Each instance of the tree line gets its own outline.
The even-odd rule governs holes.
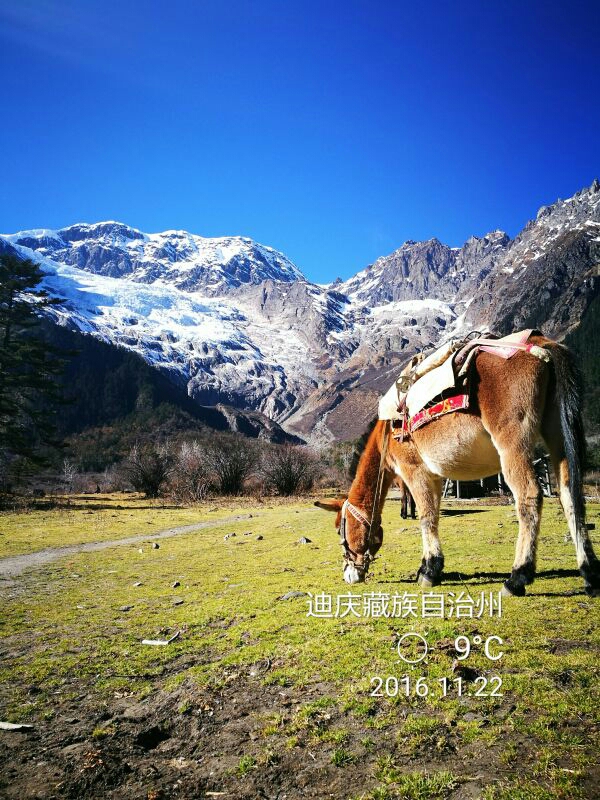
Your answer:
[[[22,260],[11,254],[0,255],[0,480],[9,472],[15,461],[23,461],[35,466],[45,463],[49,453],[61,444],[56,431],[56,420],[64,399],[58,380],[68,355],[44,341],[39,335],[40,314],[59,302],[49,297],[46,291],[38,287],[44,275],[38,266],[29,260]]]
[[[134,446],[127,457],[117,469],[117,473],[135,489],[149,497],[165,496],[178,503],[191,503],[205,500],[209,495],[274,494],[288,496],[308,491],[322,474],[322,464],[315,454],[306,447],[295,445],[273,445],[260,440],[251,440],[234,434],[226,435],[221,434],[202,440],[183,441],[177,447],[167,443],[159,445],[149,443]]]

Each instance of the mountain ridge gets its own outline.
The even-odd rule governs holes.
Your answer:
[[[263,413],[297,435],[323,442],[343,434],[342,412],[352,421],[346,426],[350,435],[363,423],[384,375],[386,379],[417,350],[483,326],[504,334],[517,327],[544,327],[546,334],[560,339],[573,331],[598,292],[600,255],[600,185],[597,180],[574,196],[543,207],[513,240],[502,230],[468,238],[461,248],[451,248],[434,237],[424,242],[408,241],[345,281],[321,285],[310,282],[284,254],[244,237],[204,238],[181,230],[147,234],[118,222],[82,223],[55,231],[40,229],[0,236],[0,246],[37,261],[45,273],[44,284],[51,295],[65,297],[65,302],[51,311],[55,323],[131,349],[187,390],[188,394],[202,405],[224,404]]]

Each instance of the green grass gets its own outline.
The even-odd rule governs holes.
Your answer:
[[[138,535],[143,536],[171,528],[216,520],[236,514],[250,513],[250,499],[241,504],[239,499],[217,503],[205,502],[193,507],[176,507],[159,500],[150,500],[136,494],[96,494],[47,498],[37,501],[33,510],[17,513],[5,511],[0,512],[0,558],[34,552],[48,548],[89,542],[114,540]]]
[[[538,577],[525,598],[505,600],[502,618],[365,618],[321,619],[307,616],[308,598],[277,599],[288,592],[343,594],[379,592],[422,595],[413,578],[422,554],[418,522],[400,520],[398,503],[388,502],[384,515],[385,543],[365,585],[349,587],[341,581],[341,552],[331,516],[305,502],[250,504],[233,502],[216,510],[162,508],[136,498],[113,497],[105,502],[124,507],[108,513],[107,527],[99,531],[95,514],[84,508],[1,515],[3,553],[29,552],[49,545],[123,536],[240,513],[253,513],[251,518],[160,541],[159,551],[132,545],[73,555],[25,575],[22,580],[3,588],[0,628],[6,658],[0,661],[2,719],[44,721],[68,697],[91,691],[101,703],[128,691],[141,698],[159,688],[173,692],[186,679],[201,687],[226,689],[246,681],[259,696],[263,685],[298,693],[318,684],[320,695],[287,710],[276,709],[257,720],[267,754],[244,754],[236,771],[240,776],[274,762],[276,751],[299,747],[325,748],[336,767],[380,756],[382,741],[394,760],[376,768],[377,787],[364,798],[446,798],[470,770],[468,758],[460,770],[460,753],[492,752],[486,793],[489,800],[577,797],[581,778],[595,761],[599,744],[600,601],[584,596],[581,577],[560,572],[575,569],[574,548],[563,540],[566,526],[556,503],[545,503],[539,548]],[[442,517],[441,534],[448,573],[459,573],[435,592],[498,592],[502,580],[487,573],[509,573],[517,530],[512,507],[452,505],[453,509],[476,512]],[[478,698],[430,691],[427,697],[371,698],[373,675],[422,678],[433,688],[441,678],[453,679],[451,641],[459,634],[475,637],[501,636],[504,655],[498,663],[487,662],[481,646],[475,646],[466,664],[486,676],[501,675],[503,698]],[[396,638],[408,630],[422,634],[430,645],[427,660],[414,669],[397,663]],[[167,637],[178,630],[181,635],[165,648],[141,645],[142,639]],[[433,768],[425,774],[414,766],[455,758],[451,770]],[[90,727],[91,737],[110,736],[110,728]],[[589,506],[590,521],[600,518],[600,506]],[[177,702],[173,711],[186,715],[191,706]],[[302,535],[312,540],[308,545],[297,544]],[[521,749],[512,743],[513,737],[527,744]],[[512,784],[505,776],[515,770]]]
[[[362,796],[361,800],[432,800],[436,798],[446,798],[459,786],[460,782],[455,775],[447,771],[435,773],[430,775],[422,772],[404,773],[389,764],[387,770],[381,779],[385,782],[376,788],[366,796]]]
[[[255,758],[251,756],[245,755],[240,760],[237,769],[237,774],[241,777],[245,776],[254,769],[256,768],[257,762]]]
[[[331,756],[331,762],[337,767],[344,767],[354,763],[357,760],[355,756],[342,747],[337,747],[333,752]]]

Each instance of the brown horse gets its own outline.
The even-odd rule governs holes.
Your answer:
[[[402,519],[408,519],[410,513],[411,519],[416,519],[416,505],[413,497],[406,485],[398,475],[395,481],[400,493],[401,510],[400,514]]]
[[[537,334],[529,342],[545,349],[550,357],[548,362],[521,351],[508,360],[480,351],[473,365],[470,409],[441,416],[413,432],[407,440],[400,441],[389,436],[390,421],[377,422],[364,448],[348,498],[315,504],[337,514],[336,522],[345,550],[344,579],[349,583],[364,581],[370,561],[382,545],[381,512],[386,493],[395,477],[399,476],[413,495],[419,512],[424,552],[416,580],[426,588],[440,583],[444,562],[438,531],[443,476],[457,480],[479,479],[502,471],[515,499],[519,528],[512,573],[503,586],[505,594],[525,595],[525,586],[533,582],[543,495],[532,464],[535,444],[542,439],[550,454],[560,489],[560,498],[576,551],[577,561],[588,595],[600,595],[600,563],[594,553],[585,522],[585,505],[582,486],[585,444],[581,414],[581,394],[579,377],[572,355],[566,347]]]

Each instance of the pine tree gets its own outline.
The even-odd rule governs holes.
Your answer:
[[[6,254],[0,256],[0,477],[11,462],[18,458],[34,463],[43,463],[48,447],[59,445],[54,436],[53,418],[63,398],[57,380],[64,364],[57,349],[44,341],[40,324],[40,316],[44,310],[61,301],[50,298],[45,290],[38,288],[44,274],[34,262]]]

